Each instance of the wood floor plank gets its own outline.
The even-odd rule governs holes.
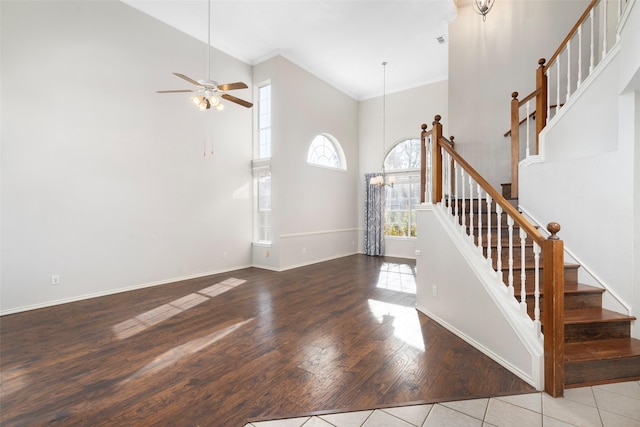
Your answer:
[[[279,273],[252,268],[0,317],[0,422],[3,426],[156,425],[243,426],[247,419],[285,417],[318,412],[368,409],[417,402],[430,402],[530,392],[534,389],[415,309],[414,261],[357,255]]]

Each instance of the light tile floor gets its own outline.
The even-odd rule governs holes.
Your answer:
[[[640,380],[621,383],[565,390],[565,397],[555,399],[544,393],[538,393],[420,405],[326,415],[249,423],[244,427],[446,427],[514,427],[569,427],[573,426],[588,427],[640,427]]]

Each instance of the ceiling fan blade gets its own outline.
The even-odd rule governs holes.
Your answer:
[[[191,78],[180,73],[175,73],[175,72],[171,74],[173,74],[178,77],[183,79],[197,86],[202,86],[202,84],[195,80],[191,79]]]
[[[225,93],[221,95],[222,98],[248,108],[252,108],[253,104],[249,102],[233,96]]]
[[[242,82],[236,82],[234,83],[222,84],[217,86],[219,89],[225,91],[229,90],[244,89],[249,87],[244,83]]]
[[[190,92],[194,92],[194,90],[189,89],[185,89],[183,90],[166,90],[156,91],[156,93],[181,93]]]

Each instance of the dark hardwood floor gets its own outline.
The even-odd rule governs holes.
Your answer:
[[[405,404],[432,402],[530,392],[534,389],[415,309],[414,261],[356,255],[280,273],[253,268],[0,317],[0,425],[7,426],[59,425],[64,426],[243,426],[248,419],[266,419],[329,411],[358,410]]]

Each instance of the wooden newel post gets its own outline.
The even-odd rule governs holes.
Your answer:
[[[519,150],[520,146],[519,137],[519,128],[520,124],[519,113],[519,107],[518,92],[512,92],[511,109],[511,186],[511,198],[518,198],[518,178]]]
[[[556,235],[560,230],[560,224],[552,222],[548,224],[547,229],[552,235],[543,243],[543,260],[544,300],[543,315],[544,337],[544,370],[545,392],[554,397],[563,397],[564,385],[564,255],[563,242]]]
[[[442,126],[440,123],[441,116],[437,114],[434,118],[432,133],[432,201],[434,204],[439,202],[442,198],[443,189],[442,188],[442,176],[443,164],[441,152],[439,145],[439,140],[443,137]]]
[[[537,89],[536,103],[536,154],[539,154],[539,134],[546,125],[547,119],[548,99],[547,101],[548,93],[547,75],[545,73],[545,67],[544,65],[546,61],[543,57],[538,62],[539,66],[536,72],[536,91]]]
[[[428,133],[427,130],[427,124],[421,124],[421,160],[420,183],[420,203],[425,203],[426,199],[426,179],[427,157],[427,145],[426,138]]]

